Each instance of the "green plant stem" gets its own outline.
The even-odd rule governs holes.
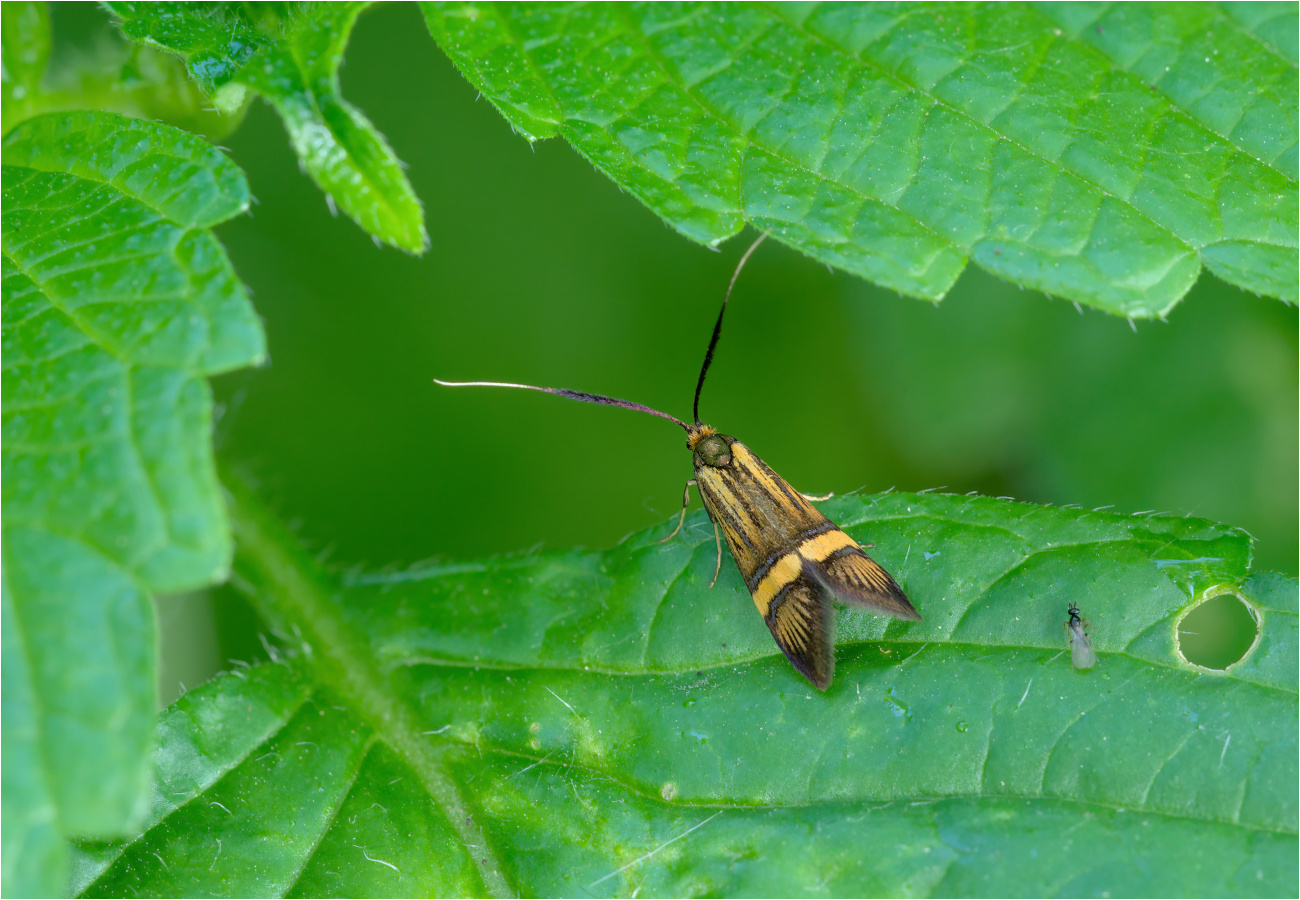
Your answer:
[[[499,857],[486,835],[470,814],[470,809],[443,764],[442,750],[420,735],[406,706],[393,699],[371,654],[352,634],[334,598],[336,591],[320,568],[303,552],[301,546],[260,503],[242,480],[227,469],[222,472],[232,530],[237,544],[233,581],[250,600],[258,612],[278,634],[294,636],[318,681],[348,701],[390,748],[418,773],[426,790],[481,865],[478,869],[488,896],[513,898],[518,893],[506,882]]]

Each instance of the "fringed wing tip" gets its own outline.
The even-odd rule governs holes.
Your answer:
[[[819,585],[805,573],[788,588],[779,602],[774,604],[765,620],[778,646],[792,666],[820,690],[825,691],[833,681],[834,665],[834,648],[833,644],[834,610]]]
[[[922,621],[922,617],[919,613],[912,605],[906,596],[899,590],[891,599],[897,602],[897,609],[889,613],[896,618],[907,621]]]
[[[786,658],[798,672],[804,676],[820,691],[826,691],[833,681],[835,662],[834,648],[828,636],[827,641],[819,648],[814,649],[814,653],[806,660],[786,652]]]
[[[907,621],[921,621],[922,617],[912,605],[903,591],[888,573],[864,553],[855,550],[830,561],[825,567],[825,573],[819,577],[825,587],[843,602]]]
[[[832,648],[820,666],[807,664],[813,660],[806,660],[782,648],[787,660],[794,669],[820,691],[826,691],[832,683],[834,671],[834,653]]]

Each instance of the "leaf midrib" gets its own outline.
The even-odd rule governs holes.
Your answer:
[[[783,656],[777,651],[708,663],[698,663],[678,668],[651,668],[641,669],[617,668],[576,661],[570,664],[522,663],[446,658],[429,655],[405,656],[379,668],[386,671],[424,666],[452,669],[470,669],[500,672],[571,672],[577,674],[596,674],[629,678],[652,676],[672,676],[753,664]],[[1057,650],[1061,653],[1068,652],[1068,647],[1001,643],[997,644],[949,640],[896,640],[883,636],[879,638],[836,641],[836,648],[855,647],[883,644],[906,647],[914,645],[960,649],[1038,652]],[[1233,683],[1246,688],[1276,692],[1288,697],[1295,697],[1300,691],[1246,679],[1231,671],[1186,667],[1132,654],[1124,650],[1099,652],[1099,657],[1125,658],[1141,665],[1156,666],[1178,674],[1195,678],[1216,677],[1232,679]]]
[[[441,752],[420,739],[405,705],[390,698],[367,647],[349,637],[350,626],[342,619],[315,567],[305,562],[275,521],[254,506],[245,490],[231,476],[226,478],[231,528],[243,551],[264,574],[272,588],[247,592],[261,614],[270,621],[300,627],[304,646],[315,648],[309,656],[314,677],[346,699],[381,739],[419,776],[424,787],[464,845],[481,847],[478,875],[487,891],[494,897],[516,897],[519,892],[506,880],[504,867],[487,835],[467,811],[467,804],[442,763]],[[236,569],[250,561],[236,556]]]
[[[436,666],[482,668],[498,671],[588,671],[617,676],[662,675],[748,664],[775,657],[778,653],[767,653],[712,663],[676,668],[639,669],[610,667],[588,662],[575,661],[570,664],[514,663],[505,661],[459,660],[434,656],[408,657],[393,665],[411,666],[424,664]],[[962,622],[977,600],[1036,557],[1082,547],[1103,546],[1111,544],[1153,544],[1157,541],[1134,536],[1062,542],[1036,548],[1029,538],[1009,528],[986,523],[963,522],[968,528],[993,531],[1019,542],[1024,547],[999,575],[979,588],[975,598],[966,606],[954,628]],[[883,634],[877,639],[838,642],[838,646],[854,646],[866,643],[914,644],[1008,650],[1043,651],[1060,648],[1058,644],[1044,645],[1010,643],[988,644],[955,640],[949,637],[908,640]],[[1162,620],[1156,620],[1135,635],[1124,649],[1105,651],[1106,655],[1126,658],[1182,674],[1205,675],[1206,671],[1130,654],[1128,648]],[[450,566],[424,570],[417,576],[400,580],[412,583],[470,571],[487,571],[481,564],[454,564]],[[673,584],[689,572],[689,560],[682,567],[659,598],[647,632],[642,657],[643,665],[653,636],[653,629]],[[921,519],[952,522],[930,513],[899,513],[844,524],[846,528],[855,528],[877,522]],[[1215,673],[1241,684],[1293,696],[1300,692],[1244,678],[1226,670]],[[501,563],[515,569],[525,569],[535,564],[535,557],[520,557],[515,559],[502,559]],[[376,575],[373,579],[344,580],[344,588],[387,583]],[[708,543],[706,538],[689,545],[693,550]],[[1163,547],[1183,537],[1174,535]],[[592,574],[588,569],[579,569],[577,574]]]
[[[571,760],[550,762],[554,752],[540,755],[499,747],[490,747],[489,751],[500,756],[526,760],[539,767],[546,766],[559,770],[579,769],[595,774],[644,799],[674,807],[752,811],[846,807],[856,810],[868,805],[884,807],[895,803],[929,803],[955,801],[1020,800],[1036,803],[1054,803],[1104,809],[1115,813],[1136,812],[1177,820],[1235,828],[1263,834],[1296,835],[1297,831],[1283,827],[1272,827],[1244,822],[1193,816],[1150,807],[1115,803],[1041,793],[1037,794],[992,790],[973,793],[954,793],[938,795],[920,794],[882,798],[865,798],[853,800],[811,800],[807,802],[738,802],[733,799],[717,802],[675,799],[666,804],[657,791],[645,789],[614,771]],[[465,748],[476,748],[473,742],[442,738],[447,745]]]

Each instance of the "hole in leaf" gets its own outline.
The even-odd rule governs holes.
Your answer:
[[[1179,651],[1187,662],[1206,668],[1222,670],[1244,658],[1253,646],[1258,636],[1259,624],[1252,609],[1235,593],[1226,592],[1207,598],[1188,612],[1179,623],[1177,637]]]

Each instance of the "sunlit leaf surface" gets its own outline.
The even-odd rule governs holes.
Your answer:
[[[712,530],[697,516],[674,542],[658,544],[668,524],[602,553],[552,553],[394,573],[325,574],[240,490],[233,501],[239,580],[285,639],[274,663],[233,672],[181,698],[159,721],[160,780],[150,825],[135,842],[82,848],[75,867],[86,894],[748,895],[1285,894],[1296,890],[1296,586],[1293,579],[1249,574],[1249,537],[1202,520],[1118,515],[957,496],[892,494],[841,498],[822,506],[895,573],[926,619],[910,624],[850,611],[840,615],[837,679],[825,695],[808,686],[776,650],[730,562],[712,591]],[[1178,656],[1175,631],[1184,609],[1225,590],[1243,599],[1260,619],[1262,638],[1245,659],[1221,673],[1194,668]],[[1100,663],[1087,673],[1072,669],[1062,626],[1071,600],[1090,618]]]

